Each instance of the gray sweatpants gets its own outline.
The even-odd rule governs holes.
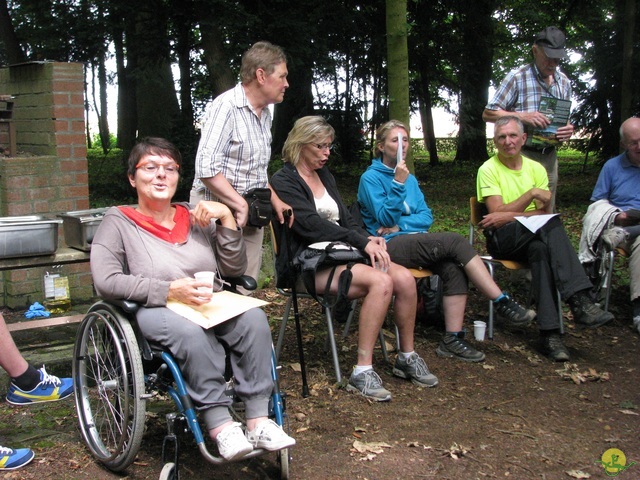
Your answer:
[[[272,339],[266,315],[261,309],[254,308],[213,328],[205,329],[165,307],[151,308],[141,308],[137,313],[137,319],[143,335],[150,341],[161,345],[168,349],[178,363],[185,381],[189,395],[202,413],[208,430],[215,428],[231,419],[228,409],[232,399],[225,395],[226,383],[224,378],[225,368],[225,344],[228,348],[235,381],[235,391],[245,404],[247,419],[268,416],[268,405],[273,386],[271,375],[271,357]]]

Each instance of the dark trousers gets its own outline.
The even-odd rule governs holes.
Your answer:
[[[488,252],[495,258],[527,262],[531,267],[533,292],[537,303],[537,317],[540,330],[558,329],[561,319],[558,318],[556,301],[556,288],[560,293],[562,299],[566,300],[577,292],[592,287],[588,278],[567,235],[563,225],[559,217],[554,217],[534,234],[516,220],[491,232],[485,232]]]
[[[428,268],[441,277],[443,282],[443,292],[444,296],[463,295],[468,294],[468,280],[463,267],[477,255],[466,239],[457,233],[449,232],[440,233],[427,233],[405,234],[398,235],[390,239],[387,243],[387,249],[392,261],[408,268]]]

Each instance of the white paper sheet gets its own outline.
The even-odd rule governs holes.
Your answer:
[[[523,216],[516,216],[515,219],[523,225],[533,233],[535,233],[543,226],[552,218],[560,214],[552,214],[536,215],[527,217]]]
[[[253,297],[242,295],[227,291],[221,291],[213,294],[211,301],[209,303],[196,307],[191,306],[177,301],[171,301],[167,302],[167,307],[176,313],[190,320],[206,329],[210,328],[239,315],[253,308],[260,307],[269,303]]]

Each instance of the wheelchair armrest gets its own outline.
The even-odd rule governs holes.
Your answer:
[[[236,287],[240,286],[249,291],[257,289],[257,282],[253,277],[244,275],[237,277],[222,277],[222,279],[225,283],[225,290],[235,291]]]
[[[121,308],[125,313],[132,314],[136,313],[140,306],[138,303],[132,301],[126,300],[114,300],[109,302]]]

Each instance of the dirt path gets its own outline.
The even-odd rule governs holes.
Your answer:
[[[497,330],[495,341],[481,344],[488,357],[483,364],[470,364],[438,358],[434,351],[441,333],[430,327],[417,328],[417,349],[440,380],[439,387],[422,390],[391,376],[391,369],[377,352],[375,367],[394,396],[390,403],[373,404],[336,386],[330,357],[323,352],[324,339],[323,318],[312,303],[302,302],[311,397],[302,399],[299,373],[294,368],[297,361],[294,331],[290,329],[282,356],[281,382],[287,394],[291,431],[299,444],[292,450],[291,479],[394,479],[415,478],[462,479],[506,478],[525,479],[608,478],[599,462],[606,451],[614,447],[626,454],[626,464],[639,463],[618,474],[619,479],[640,478],[640,353],[640,336],[629,328],[629,321],[618,320],[596,331],[567,328],[566,343],[572,355],[571,364],[552,363],[537,353],[535,330],[516,334]],[[32,465],[22,470],[3,474],[4,479],[111,479],[124,478],[104,470],[90,457],[79,436],[73,400],[21,409],[0,404],[0,438],[3,445],[34,447],[37,456]],[[205,463],[188,438],[184,443],[181,474],[186,479],[224,478],[241,479],[279,478],[274,455],[225,467],[215,467]],[[147,430],[138,459],[124,479],[157,479],[162,466],[160,461],[166,403],[149,404]],[[355,331],[339,345],[344,375],[355,358]],[[274,302],[267,308],[273,321],[283,310],[282,299],[268,294]],[[479,318],[486,303],[477,301],[469,309],[470,318]],[[621,318],[629,313],[624,310],[615,312]],[[3,383],[0,394],[7,390]]]

